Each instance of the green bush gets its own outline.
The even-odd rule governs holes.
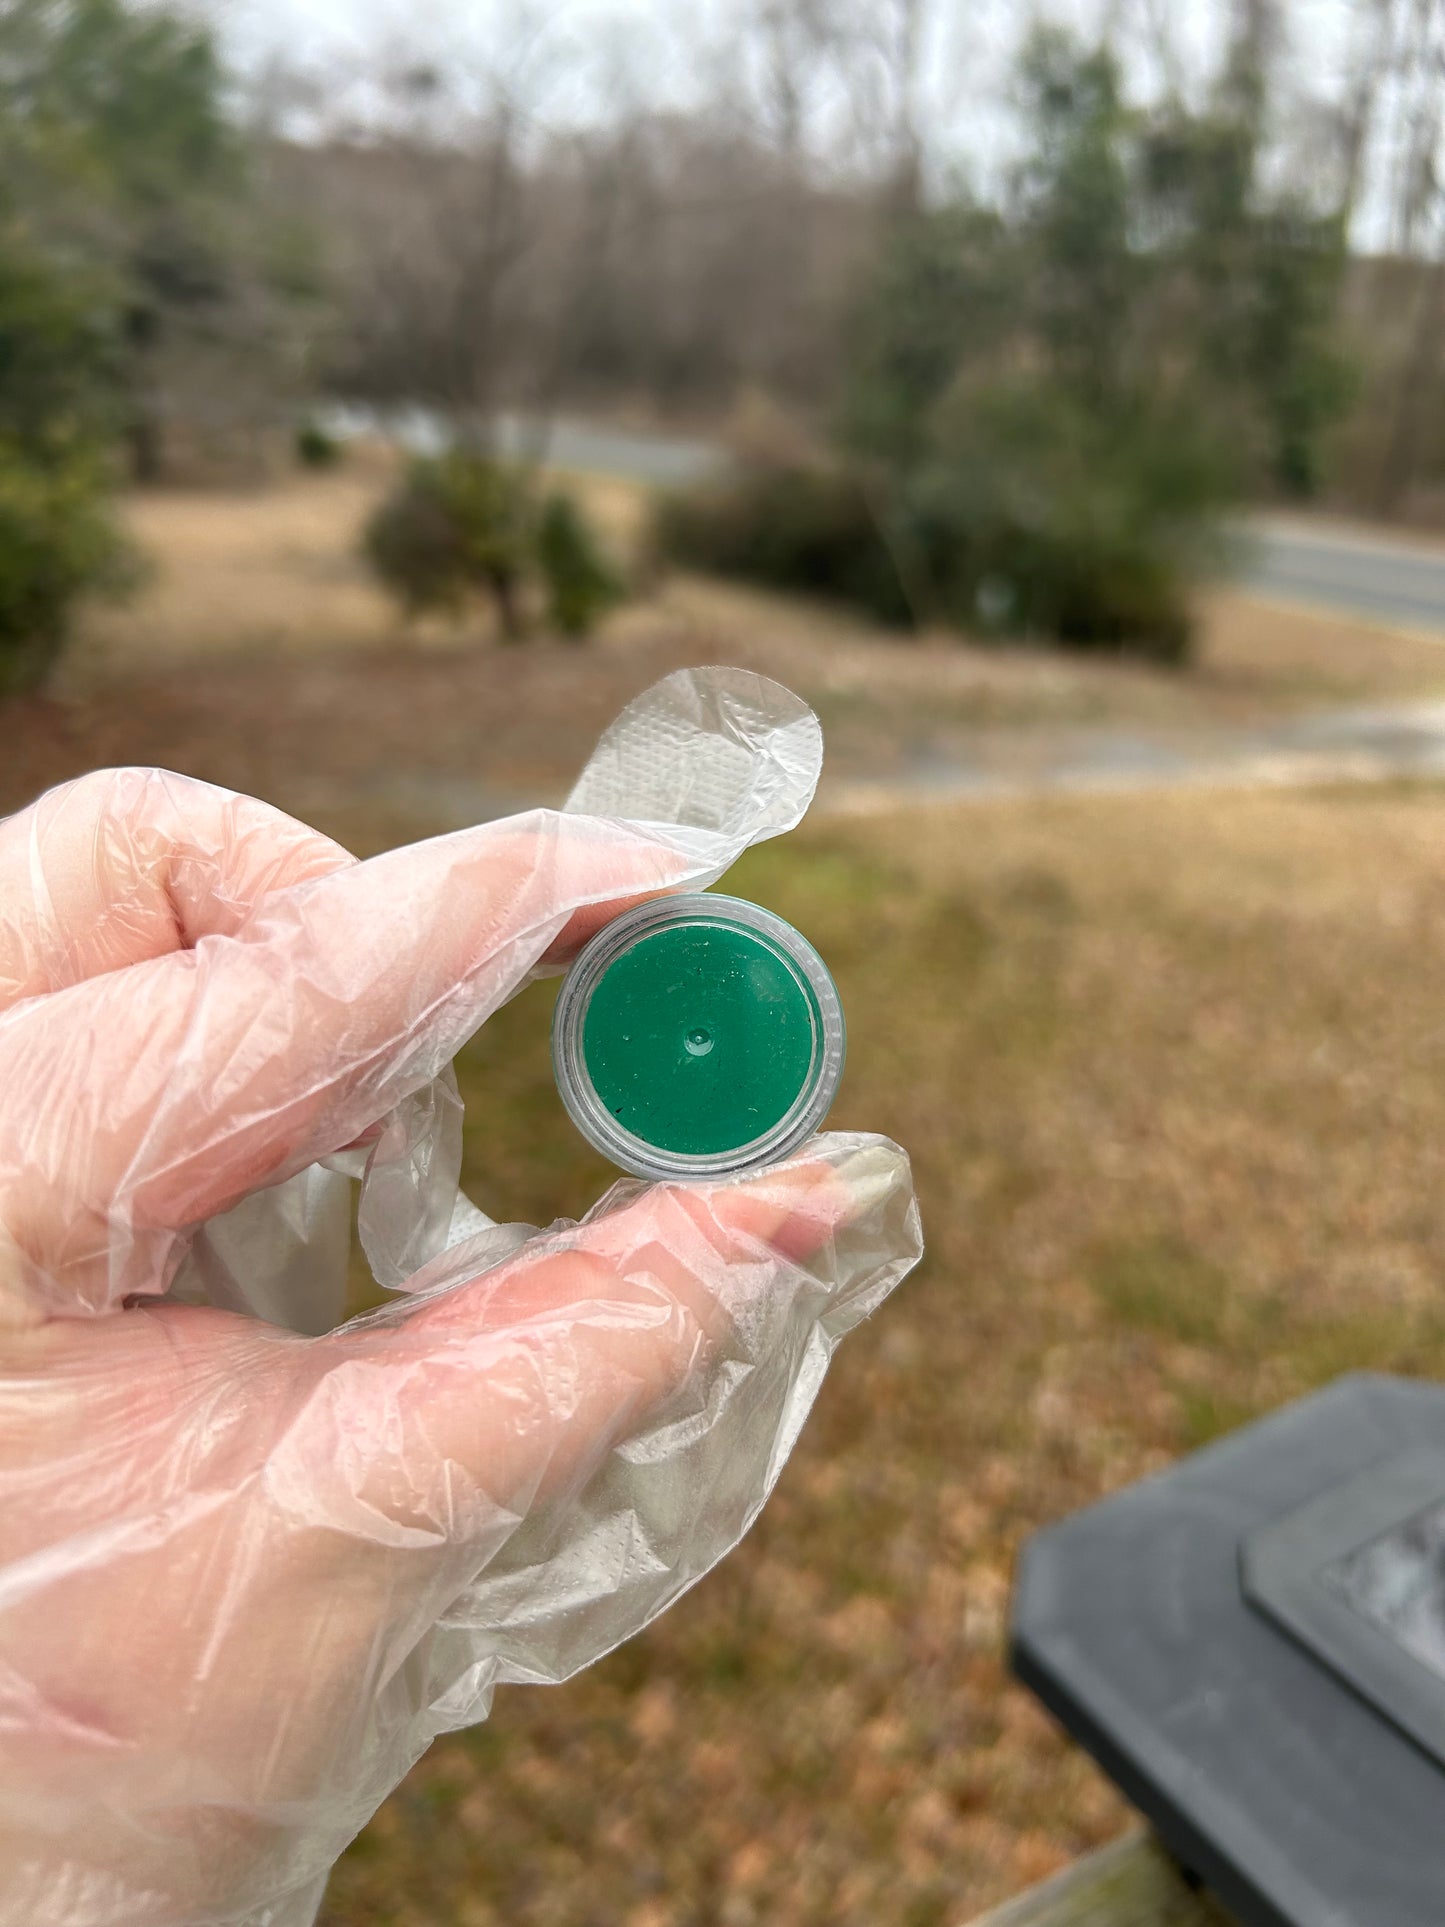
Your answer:
[[[1167,663],[1183,660],[1191,638],[1187,586],[1213,558],[1214,504],[1227,486],[1228,459],[1191,410],[1153,402],[1132,421],[1121,414],[1105,425],[1064,391],[1033,380],[951,397],[931,429],[928,453],[905,471],[865,482],[862,467],[754,468],[667,501],[656,529],[663,553],[686,566],[845,602],[892,626],[930,620],[982,635],[1017,635],[1057,640],[1071,647],[1125,650]]]
[[[899,490],[933,609],[946,620],[976,631],[1053,638],[1071,647],[1125,650],[1168,663],[1185,659],[1190,639],[1189,586],[1216,559],[1218,504],[1229,495],[1231,458],[1193,406],[1154,397],[1136,411],[1123,406],[1106,422],[1059,387],[1035,380],[990,386],[974,396],[956,395],[941,413],[932,454]]]
[[[549,621],[565,636],[576,639],[587,634],[622,594],[621,582],[609,566],[574,498],[557,492],[545,501],[538,526],[536,549],[538,567],[547,586]]]
[[[459,615],[478,594],[493,601],[503,636],[515,640],[523,633],[523,597],[532,579],[539,576],[548,594],[548,618],[566,637],[584,636],[622,591],[578,505],[567,496],[554,495],[538,510],[531,470],[458,448],[440,456],[418,459],[371,519],[365,534],[366,554],[383,582],[410,613],[438,611]]]
[[[77,269],[65,274],[42,256],[13,223],[6,223],[0,202],[0,448],[41,465],[66,454],[80,432],[93,443],[115,436],[123,411],[116,392],[114,327],[107,317],[92,274]]]
[[[299,425],[295,433],[294,448],[296,459],[304,467],[320,470],[335,467],[341,461],[344,451],[342,443],[314,421],[305,421]]]
[[[739,577],[779,589],[809,593],[858,606],[889,626],[908,626],[914,617],[895,553],[872,510],[866,490],[858,478],[844,468],[755,465],[732,476],[665,498],[657,513],[653,535],[660,554],[677,563],[706,572]]]
[[[533,551],[535,518],[528,478],[519,468],[459,449],[413,461],[399,486],[373,514],[365,535],[366,552],[379,577],[410,613],[437,611],[459,614],[478,593],[492,599],[504,635],[514,640],[521,632],[520,590]]]
[[[75,604],[84,594],[118,589],[133,570],[131,552],[113,517],[105,487],[105,477],[94,461],[78,456],[42,467],[10,446],[0,445],[0,695],[36,688],[43,682],[64,643]]]

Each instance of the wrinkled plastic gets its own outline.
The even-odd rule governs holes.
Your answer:
[[[461,1112],[449,1060],[493,1009],[639,896],[713,882],[748,843],[791,829],[812,800],[822,749],[816,718],[780,686],[735,670],[670,676],[612,725],[562,812],[533,812],[355,864],[336,845],[253,801],[154,771],[113,771],[58,789],[0,827],[0,1921],[47,1927],[306,1927],[334,1858],[437,1733],[483,1719],[498,1681],[559,1682],[640,1628],[737,1543],[777,1479],[840,1337],[881,1302],[920,1251],[906,1158],[885,1139],[825,1136],[759,1178],[685,1187],[618,1184],[579,1225],[497,1225],[458,1190]],[[357,1177],[359,1235],[376,1278],[398,1294],[380,1311],[339,1326]]]

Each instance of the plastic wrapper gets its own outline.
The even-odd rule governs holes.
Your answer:
[[[449,1060],[492,1010],[633,900],[714,881],[748,843],[791,829],[811,801],[822,753],[817,721],[796,697],[755,675],[719,670],[675,674],[637,700],[608,731],[563,812],[538,811],[355,863],[334,844],[258,802],[155,771],[110,771],[54,791],[0,827],[0,1918],[31,1927],[306,1927],[335,1857],[436,1734],[484,1718],[497,1682],[557,1683],[639,1629],[738,1541],[778,1477],[839,1338],[878,1304],[918,1256],[919,1232],[904,1154],[883,1139],[832,1134],[759,1176],[687,1187],[618,1184],[579,1225],[500,1225],[458,1190],[461,1112]],[[340,1324],[355,1180],[359,1237],[389,1304]]]

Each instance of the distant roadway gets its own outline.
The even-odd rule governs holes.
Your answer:
[[[1360,615],[1392,626],[1445,632],[1445,545],[1354,527],[1264,514],[1239,527],[1234,577],[1243,587],[1269,598]],[[726,452],[708,440],[622,431],[561,417],[551,425],[547,438],[547,458],[561,468],[609,474],[658,486],[682,486],[726,466]],[[520,435],[520,424],[512,421],[508,432]]]
[[[1445,546],[1349,527],[1335,528],[1326,523],[1310,524],[1284,517],[1262,516],[1254,519],[1243,529],[1237,579],[1251,590],[1267,597],[1362,615],[1399,627],[1445,632]]]

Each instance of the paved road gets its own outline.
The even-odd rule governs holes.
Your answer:
[[[941,767],[921,758],[901,780],[826,782],[819,801],[824,811],[864,812],[927,799],[975,798],[1033,792],[1303,783],[1445,778],[1445,703],[1412,703],[1310,715],[1252,729],[1222,727],[1177,734],[1109,728],[1030,732],[982,731],[972,755],[949,757]],[[1281,516],[1262,516],[1239,529],[1236,579],[1264,596],[1366,616],[1389,624],[1445,634],[1445,548],[1364,530],[1327,527]],[[725,466],[724,452],[704,440],[622,433],[562,418],[552,425],[547,455],[560,466],[615,474],[661,486],[685,485]],[[513,422],[507,433],[520,437],[523,424]]]
[[[562,416],[549,421],[509,412],[498,419],[501,448],[513,455],[542,459],[576,472],[609,475],[658,487],[681,487],[727,468],[728,455],[717,443],[670,434],[637,433]],[[446,446],[452,433],[444,417],[419,403],[382,410],[363,404],[337,404],[321,411],[321,421],[328,431],[343,439],[380,434],[419,454],[434,454]]]
[[[606,474],[659,487],[681,487],[724,469],[729,457],[716,443],[674,435],[635,433],[603,427],[564,417],[549,425],[542,446],[546,459],[561,467],[585,473]],[[503,442],[519,450],[528,446],[529,425],[521,418],[509,415],[502,420]]]
[[[1256,592],[1276,598],[1361,614],[1403,627],[1439,631],[1445,638],[1445,548],[1376,533],[1309,525],[1281,517],[1259,517],[1241,532],[1239,579]]]

